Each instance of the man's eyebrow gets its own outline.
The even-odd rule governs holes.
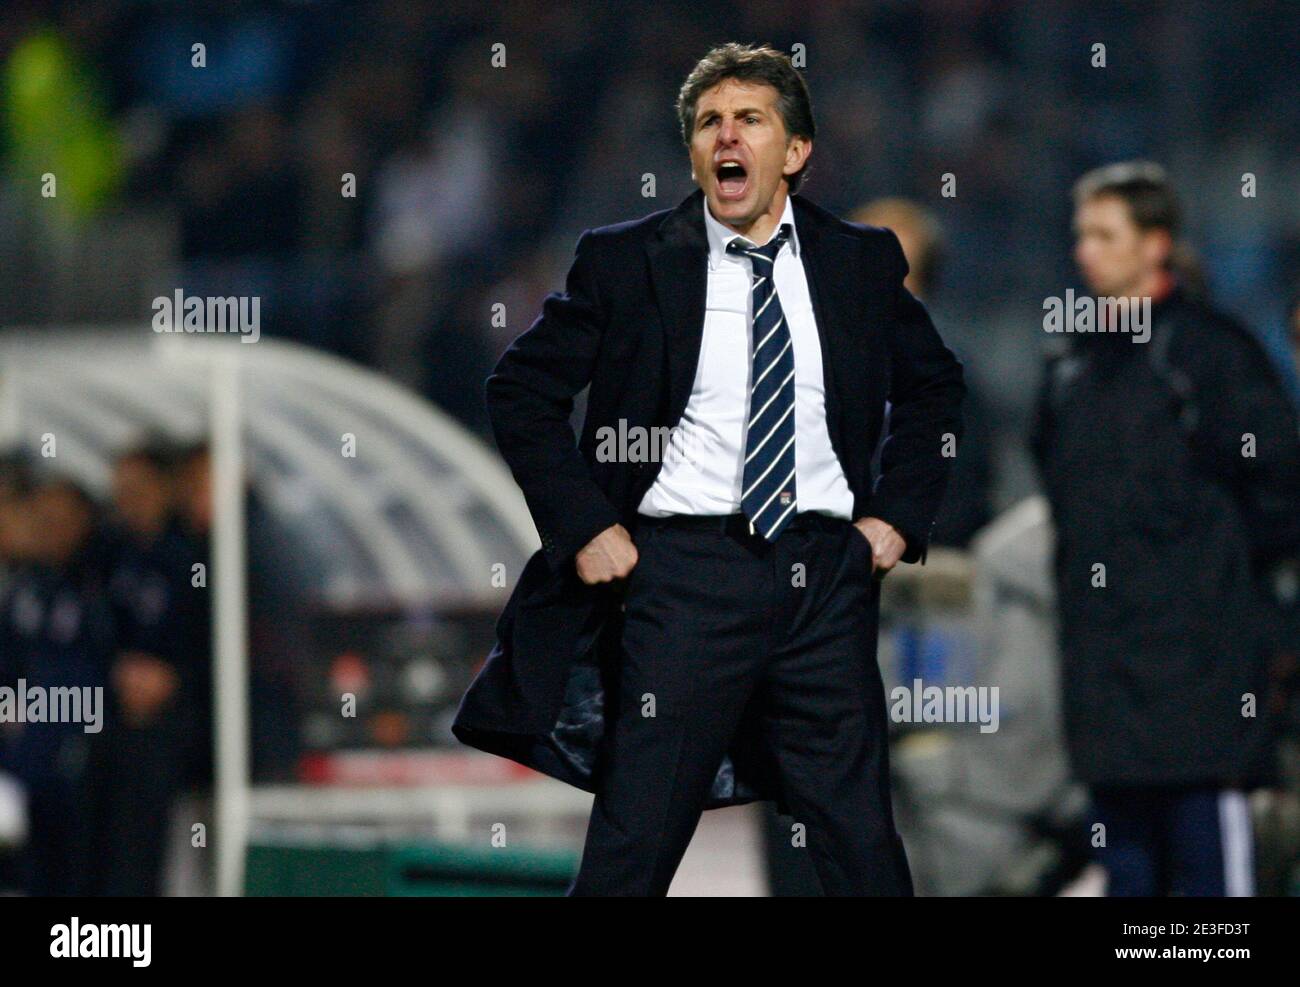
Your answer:
[[[752,114],[765,115],[764,109],[756,108],[745,108],[739,109],[734,112],[734,116],[743,116]],[[715,109],[709,109],[701,113],[698,123],[705,122],[712,117],[720,115],[719,111]]]

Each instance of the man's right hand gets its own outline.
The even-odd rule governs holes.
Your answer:
[[[172,665],[153,655],[136,651],[121,653],[112,667],[111,676],[125,722],[133,726],[147,726],[179,689],[180,677]]]
[[[629,533],[622,525],[617,523],[600,533],[578,552],[575,559],[576,569],[581,580],[589,585],[609,582],[626,577],[638,562],[638,553]]]

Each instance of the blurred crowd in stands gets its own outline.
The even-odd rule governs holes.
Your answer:
[[[1300,102],[1290,98],[1300,12],[1238,4],[1229,18],[1210,0],[1134,5],[931,0],[800,5],[594,2],[482,4],[465,0],[174,3],[13,0],[0,14],[7,166],[0,202],[0,258],[12,258],[32,290],[3,294],[0,323],[22,324],[56,319],[59,301],[23,259],[71,223],[84,238],[97,221],[130,213],[162,217],[174,251],[134,296],[105,283],[100,319],[144,323],[151,298],[181,285],[192,294],[260,295],[264,332],[312,343],[377,367],[416,388],[473,429],[487,432],[480,385],[501,349],[535,317],[541,298],[561,282],[581,230],[674,206],[692,187],[671,104],[693,60],[722,39],[765,41],[803,56],[820,127],[805,194],[843,216],[879,195],[907,195],[935,209],[947,233],[942,291],[931,301],[938,322],[990,396],[997,429],[1012,437],[1011,499],[1030,484],[1018,440],[1032,396],[1042,298],[1076,282],[1068,255],[1069,185],[1082,172],[1105,161],[1145,156],[1165,163],[1190,203],[1189,234],[1203,256],[1217,302],[1264,333],[1279,354],[1286,299],[1294,297],[1300,254],[1300,179],[1287,150],[1300,143]],[[40,176],[51,171],[63,182],[57,208],[40,196]],[[1254,175],[1258,197],[1242,197],[1242,174]],[[85,272],[112,282],[111,264]]]

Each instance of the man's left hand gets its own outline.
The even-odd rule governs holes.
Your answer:
[[[906,542],[902,535],[891,525],[878,518],[872,517],[863,517],[854,522],[855,527],[865,536],[871,545],[873,558],[873,574],[880,579],[897,564],[906,548]]]

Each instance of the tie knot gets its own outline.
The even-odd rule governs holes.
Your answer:
[[[782,246],[790,237],[790,224],[782,224],[777,231],[767,243],[760,247],[741,237],[734,238],[727,245],[728,252],[739,255],[758,256],[764,259],[769,263],[773,263]]]

